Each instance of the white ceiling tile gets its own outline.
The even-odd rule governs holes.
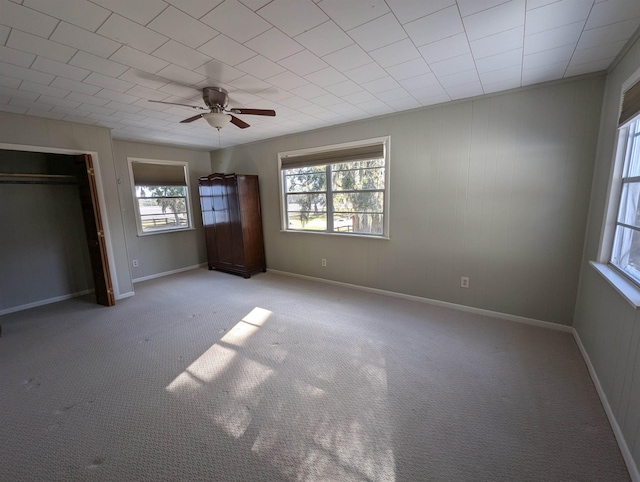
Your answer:
[[[245,45],[275,62],[279,61],[294,54],[303,50],[302,46],[275,28],[273,28],[245,43]]]
[[[608,43],[603,45],[599,45],[594,47],[579,49],[581,48],[576,49],[570,61],[570,67],[576,64],[581,64],[589,62],[593,62],[605,59],[613,60],[627,42],[623,40],[616,42]]]
[[[148,100],[163,100],[170,96],[169,94],[163,93],[155,89],[152,89],[138,85],[134,86],[125,93]]]
[[[539,8],[549,4],[556,2],[560,0],[528,0],[527,3],[527,10],[531,10]]]
[[[257,36],[271,28],[270,24],[257,14],[246,7],[236,0],[226,0],[205,16],[201,18],[201,21],[238,42],[243,43]]]
[[[457,3],[460,10],[462,16],[465,17],[497,6],[506,3],[510,0],[457,0]],[[556,1],[558,0],[551,0]]]
[[[399,99],[391,101],[391,105],[395,110],[399,112],[401,111],[414,109],[422,107],[422,104],[421,104],[411,96]]]
[[[106,58],[113,54],[120,46],[120,44],[100,35],[95,34],[84,29],[65,22],[60,22],[51,36],[50,39],[56,42]]]
[[[170,6],[151,22],[146,26],[149,28],[189,47],[196,48],[207,42],[216,36],[218,32],[210,27],[177,9]]]
[[[8,26],[0,25],[0,45],[5,45],[5,43],[11,30]]]
[[[409,61],[386,68],[387,72],[396,80],[403,80],[428,73],[431,71],[423,58],[419,58],[414,60]]]
[[[423,74],[403,80],[398,82],[406,89],[411,92],[429,87],[436,85],[439,85],[439,81],[432,72],[428,72],[430,73]]]
[[[166,61],[180,66],[190,70],[194,70],[202,66],[207,62],[211,60],[209,56],[202,53],[196,50],[192,49],[172,40],[170,40],[153,52],[153,56],[157,57]]]
[[[167,2],[193,17],[199,19],[219,5],[224,0],[164,0]]]
[[[100,90],[100,87],[60,77],[56,77],[49,85],[72,91],[72,93],[67,97],[70,98],[74,95],[84,96],[83,100],[77,99],[73,99],[85,103],[91,103],[88,99],[92,99],[92,96]]]
[[[65,99],[61,99],[56,97],[42,95],[38,98],[38,102],[45,104],[73,109],[80,105],[78,102],[70,100]]]
[[[36,93],[40,94],[59,98],[63,98],[70,94],[69,90],[59,88],[50,86],[46,86],[41,84],[24,81],[20,84],[19,90]]]
[[[55,76],[60,76],[74,80],[81,81],[87,77],[90,73],[90,71],[85,69],[58,62],[53,60],[37,57],[32,66],[32,69],[54,75]]]
[[[111,13],[107,9],[85,0],[69,0],[55,2],[50,0],[24,0],[24,6],[44,13],[73,24],[93,32],[104,22]]]
[[[277,88],[270,88],[256,93],[257,95],[267,100],[278,102],[281,100],[288,98],[293,97],[293,94],[288,91],[276,89]],[[280,113],[277,114],[280,115]]]
[[[293,109],[300,109],[312,104],[311,102],[305,99],[295,96],[285,99],[281,100],[280,103],[284,105]],[[298,113],[296,113],[296,120],[298,117]]]
[[[471,54],[465,54],[460,56],[449,59],[443,61],[430,64],[431,69],[438,77],[443,76],[451,75],[471,69],[476,68]]]
[[[429,64],[465,54],[470,53],[467,37],[464,33],[461,33],[423,46],[418,49],[422,56]]]
[[[22,99],[26,101],[34,101],[38,98],[40,94],[13,89],[2,87],[0,90],[0,95],[11,98]]]
[[[37,55],[65,63],[69,61],[77,51],[76,49],[17,30],[13,29],[7,41],[7,46],[25,51]]]
[[[128,70],[128,67],[122,64],[93,55],[85,52],[79,51],[71,60],[68,64],[72,65],[113,77],[118,77]],[[81,79],[73,79],[77,81]]]
[[[445,90],[449,96],[452,100],[478,96],[484,93],[482,86],[479,81],[473,83],[450,86],[445,87]]]
[[[325,93],[324,95],[314,98],[313,101],[316,104],[325,107],[327,107],[338,104],[343,102],[343,100],[337,96],[333,94],[329,93]]]
[[[0,60],[6,63],[26,68],[30,67],[34,61],[36,57],[36,55],[7,47],[0,46]],[[15,28],[13,31],[15,32]]]
[[[398,85],[394,88],[387,89],[383,91],[376,93],[376,96],[381,100],[387,103],[394,104],[398,101],[403,99],[412,98],[410,94],[403,88]]]
[[[96,72],[92,72],[84,81],[85,83],[96,86],[102,87],[102,88],[120,92],[125,92],[134,86],[132,83],[122,80],[113,78]]]
[[[105,105],[106,109],[107,108],[113,109],[117,111],[114,115],[120,118],[137,119],[134,117],[125,114],[133,114],[138,112],[142,109],[137,106],[131,105],[131,103],[126,103],[113,101]]]
[[[263,80],[278,74],[284,72],[286,69],[261,55],[258,55],[236,66],[240,70],[252,75],[257,78]]]
[[[291,90],[291,93],[302,98],[310,100],[327,94],[327,91],[313,84],[308,84]]]
[[[104,107],[91,104],[81,104],[75,109],[82,112],[91,113],[97,114],[105,116],[109,116],[115,113],[115,110]]]
[[[401,40],[408,36],[405,31],[392,13],[388,13],[371,21],[352,29],[347,32],[365,51],[375,50]]]
[[[394,14],[402,24],[408,23],[408,22],[431,14],[450,6],[455,5],[456,1],[454,0],[431,0],[427,1],[423,0],[387,0],[387,2]]]
[[[245,75],[233,81],[233,87],[239,89],[244,90],[248,92],[260,92],[266,89],[273,88],[273,85],[269,83],[252,76],[246,73]],[[283,73],[278,75],[283,75],[288,74],[288,71]]]
[[[483,86],[490,84],[495,84],[495,83],[508,81],[509,82],[520,82],[521,79],[522,69],[521,65],[516,65],[506,68],[497,70],[489,71],[485,73],[480,73],[479,76]]]
[[[356,93],[347,95],[342,97],[344,101],[345,101],[351,104],[357,105],[364,102],[369,102],[377,99],[372,93],[362,90]]]
[[[523,58],[523,49],[515,49],[497,55],[475,60],[477,72],[482,73],[498,70],[516,65],[518,66],[522,66]]]
[[[535,68],[543,67],[548,64],[554,64],[566,61],[568,62],[573,54],[575,46],[569,45],[535,53],[523,56],[523,69],[526,70],[537,69]]]
[[[347,80],[342,82],[326,87],[326,90],[337,96],[341,96],[340,97],[358,92],[362,90],[360,86],[351,80]]]
[[[117,92],[109,89],[108,88],[104,88],[95,95],[100,98],[107,99],[113,102],[116,102],[124,104],[132,104],[138,100],[138,98],[121,92]],[[139,106],[138,110],[142,108]],[[105,106],[109,106],[106,103]]]
[[[372,62],[372,58],[357,45],[353,44],[345,48],[327,55],[322,59],[340,71],[344,71],[348,69],[360,67],[361,66]]]
[[[593,72],[602,71],[606,70],[614,59],[613,57],[608,59],[601,59],[583,63],[575,64],[570,64],[565,73],[565,77],[569,77]]]
[[[623,40],[628,40],[634,33],[638,26],[637,18],[612,24],[583,31],[578,44],[578,48],[587,48],[612,42]]]
[[[525,0],[512,0],[503,4],[463,18],[466,33],[470,41],[496,34],[504,31],[513,29],[524,25],[525,17]]]
[[[482,83],[483,90],[485,94],[493,93],[503,91],[517,88],[521,86],[521,82],[520,78],[516,79],[509,79],[503,80],[499,82],[489,83]]]
[[[389,8],[386,4],[384,0],[368,0],[354,1],[332,0],[323,0],[317,4],[321,8],[344,30],[349,30],[381,16],[389,12]]]
[[[15,105],[7,104],[3,104],[5,105],[0,105],[0,111],[13,113],[22,114],[26,114],[29,109],[25,107],[13,106]]]
[[[558,47],[576,44],[583,33],[584,22],[581,21],[530,35],[526,35],[524,39],[524,51],[526,55],[531,54]]]
[[[526,18],[526,34],[530,35],[559,27],[580,21],[586,21],[593,3],[582,0],[563,0],[531,10],[528,10]]]
[[[385,76],[385,77],[375,80],[367,82],[361,84],[363,88],[370,92],[374,94],[385,92],[396,89],[401,89],[401,87],[394,79],[389,76]]]
[[[449,96],[439,83],[413,90],[410,92],[414,98],[415,98],[423,105],[431,105],[437,103],[444,102],[450,100]]]
[[[199,48],[198,50],[211,57],[229,65],[234,66],[256,55],[257,53],[232,39],[224,35],[219,35]]]
[[[261,8],[273,0],[240,0],[243,4],[249,8],[254,11],[256,11]]]
[[[617,23],[633,18],[640,17],[640,2],[636,1],[608,0],[608,1],[595,4],[591,10],[585,27],[589,29]]]
[[[183,99],[195,99],[198,101],[193,103],[195,105],[200,105],[204,106],[201,96],[202,93],[200,89],[171,82],[166,84],[158,89],[162,92]],[[167,100],[168,96],[163,97],[165,98],[159,100]],[[132,93],[130,89],[127,93]],[[159,99],[152,99],[157,100]]]
[[[529,69],[523,69],[522,74],[522,85],[528,85],[562,78],[568,66],[568,59],[566,61],[544,64],[542,66]]]
[[[205,76],[209,79],[212,79],[222,83],[227,83],[245,75],[245,73],[235,68],[216,60],[212,60],[195,71]]]
[[[405,29],[410,37],[418,47],[454,35],[464,32],[463,24],[456,6],[452,6],[416,20],[408,23],[404,25]]]
[[[326,87],[337,84],[344,81],[348,80],[347,77],[342,74],[332,67],[328,67],[319,71],[306,75],[305,78],[311,82],[321,87]]]
[[[438,79],[440,83],[445,89],[449,93],[449,89],[456,86],[472,84],[476,83],[479,84],[480,82],[477,71],[475,69],[471,69],[466,71],[460,72],[452,75],[439,77]]]
[[[302,50],[302,51],[280,61],[279,64],[298,75],[305,76],[312,73],[326,68],[330,68],[328,64],[307,50]]]
[[[165,36],[144,27],[132,21],[113,13],[102,26],[95,32],[118,42],[147,53],[154,51],[169,39]]]
[[[287,90],[291,90],[297,87],[299,87],[308,83],[308,81],[301,77],[289,71],[286,71],[282,73],[271,78],[267,79],[270,83],[279,88]]]
[[[166,61],[145,53],[127,46],[123,46],[109,58],[110,60],[147,72],[154,73],[170,64]]]
[[[44,38],[48,38],[54,30],[58,22],[57,19],[6,0],[0,0],[0,19],[2,19],[2,24],[11,27],[37,35]]]
[[[92,95],[87,95],[75,92],[73,92],[67,96],[68,99],[80,102],[84,105],[90,104],[97,106],[104,106],[110,101],[106,99],[101,99],[96,97]],[[100,88],[95,87],[97,92]]]
[[[156,17],[167,7],[167,3],[161,0],[100,0],[100,5],[122,16],[130,19],[142,25],[147,25],[150,21]],[[46,0],[38,0],[41,1],[48,1]]]
[[[373,100],[369,101],[358,104],[358,107],[373,115],[382,115],[387,114],[393,112],[393,109],[382,101],[378,99]]]
[[[479,39],[471,42],[471,51],[476,59],[490,56],[518,48],[522,48],[524,31],[524,27],[519,27]]]
[[[422,57],[411,40],[407,38],[403,39],[403,40],[369,52],[369,55],[381,66],[385,68]]]
[[[311,2],[295,0],[275,0],[256,12],[261,16],[286,34],[291,37],[301,34],[323,23],[328,20],[327,16],[318,6]]]
[[[355,82],[359,84],[373,80],[376,80],[388,76],[387,72],[375,62],[370,63],[365,65],[357,68],[345,71],[344,72],[345,75]]]
[[[2,75],[13,78],[19,78],[25,80],[48,85],[54,80],[55,76],[48,73],[39,72],[35,70],[31,70],[21,67],[2,62],[0,62],[0,75]]]
[[[296,37],[297,41],[318,56],[323,56],[336,51],[353,44],[353,40],[332,21],[328,21]]]
[[[7,77],[3,75],[0,75],[0,87],[6,87],[14,89],[17,89],[22,81],[22,80],[15,78]]]

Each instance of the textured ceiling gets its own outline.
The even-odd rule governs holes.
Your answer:
[[[177,0],[0,0],[0,110],[111,128],[114,138],[214,149],[434,104],[607,69],[640,24],[640,0]],[[229,90],[230,106],[275,109],[277,117],[238,115],[252,126],[243,130],[229,124],[218,133],[202,119],[183,125],[179,121],[199,113],[189,108],[148,102],[152,100],[202,105],[201,88],[215,85]]]

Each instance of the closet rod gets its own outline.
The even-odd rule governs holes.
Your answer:
[[[0,177],[11,177],[34,178],[45,178],[68,179],[75,179],[75,175],[67,175],[45,174],[31,174],[23,173],[25,174],[11,173],[0,173]]]

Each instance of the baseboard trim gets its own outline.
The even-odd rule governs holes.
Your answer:
[[[573,335],[577,345],[587,366],[590,375],[607,416],[613,431],[630,476],[633,482],[640,482],[640,473],[627,444],[625,438],[612,410],[594,367],[577,331],[573,328]]]
[[[81,296],[88,294],[94,293],[94,289],[89,289],[82,291],[60,296],[55,297],[30,303],[9,308],[0,310],[0,316],[41,306],[66,300]]]
[[[133,279],[132,281],[134,284],[140,282],[158,278],[175,274],[200,268],[207,266],[207,263],[201,263],[199,264],[181,268],[169,271],[158,273],[151,275],[143,277]]]
[[[276,270],[269,268],[268,272],[272,273],[340,286],[347,287],[363,291],[419,302],[485,316],[546,328],[558,331],[573,333],[573,327],[559,324],[515,315],[478,308],[411,295],[390,291],[341,282],[283,271]]]

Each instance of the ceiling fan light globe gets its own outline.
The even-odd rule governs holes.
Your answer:
[[[230,122],[232,117],[228,114],[212,112],[213,113],[202,114],[202,117],[213,127],[219,130],[224,127]]]

